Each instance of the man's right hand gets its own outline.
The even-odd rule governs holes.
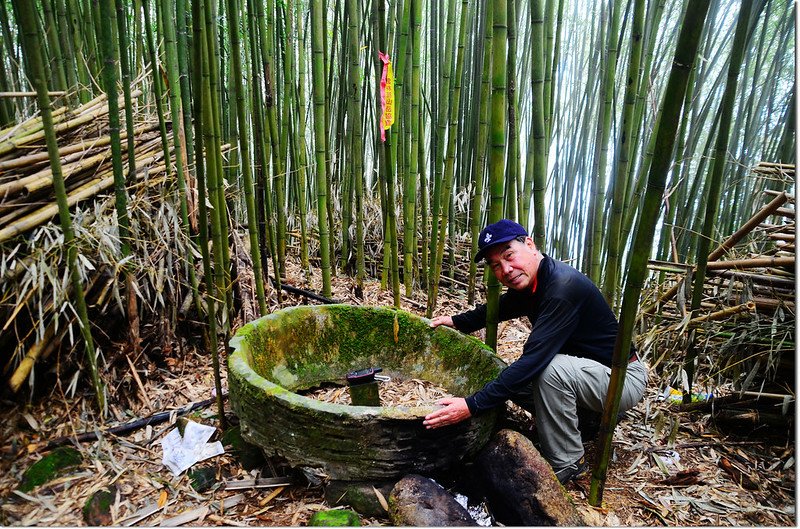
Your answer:
[[[454,328],[454,324],[451,316],[437,316],[431,320],[430,327],[434,328],[443,325]]]

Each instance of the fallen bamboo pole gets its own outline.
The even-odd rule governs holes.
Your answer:
[[[21,387],[25,380],[27,380],[34,365],[48,346],[55,345],[53,338],[55,333],[55,326],[53,320],[47,327],[41,340],[37,341],[27,352],[23,359],[15,370],[8,382],[9,387],[13,393],[17,393]]]

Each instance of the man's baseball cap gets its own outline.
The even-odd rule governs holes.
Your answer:
[[[474,259],[476,263],[483,259],[488,250],[493,246],[513,240],[520,236],[528,237],[528,234],[524,227],[513,221],[507,219],[503,219],[487,226],[482,230],[478,239],[478,243],[479,249]]]

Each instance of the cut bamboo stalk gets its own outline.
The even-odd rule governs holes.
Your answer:
[[[795,310],[795,303],[792,301],[784,300],[780,300],[771,298],[753,297],[752,301],[755,303],[758,309],[768,309],[773,311],[782,306],[788,308],[793,311]]]
[[[69,119],[58,124],[54,128],[55,134],[60,134],[66,131],[74,129],[95,119],[102,116],[108,112],[107,105],[96,106],[89,112],[84,113],[72,119]],[[22,138],[11,138],[0,142],[0,156],[4,155],[31,143],[44,139],[44,131],[38,131]],[[138,89],[132,96],[138,97],[142,93]]]
[[[714,275],[737,280],[748,280],[753,282],[771,286],[782,286],[788,288],[793,288],[795,284],[794,279],[773,276],[771,275],[725,270],[714,272]]]
[[[707,270],[718,269],[712,266],[712,262],[715,262],[756,227],[787,201],[788,197],[783,191],[778,196],[771,201],[760,210],[738,230],[722,243],[713,251],[708,256]],[[655,302],[643,308],[642,312],[646,314],[652,314],[657,307],[672,298],[678,291],[684,279],[678,281]]]
[[[57,204],[49,204],[15,223],[0,230],[0,243],[4,242],[35,227],[40,225],[50,219],[58,213],[58,208]],[[96,178],[73,192],[68,196],[68,204],[70,207],[80,201],[95,195],[113,185],[113,175]]]
[[[738,230],[727,239],[716,249],[709,254],[708,261],[716,261],[736,244],[740,241],[757,226],[787,201],[788,197],[785,193],[781,193],[760,210]]]
[[[707,266],[709,270],[726,270],[735,269],[758,268],[767,267],[790,266],[794,266],[795,262],[795,257],[760,257],[758,258],[733,260],[727,261],[719,261],[709,262]]]
[[[779,191],[773,190],[766,190],[765,189],[764,194],[772,196],[778,196],[782,193],[786,194],[790,202],[794,202],[795,200],[795,195]],[[792,171],[794,171],[794,166],[792,166]]]
[[[0,98],[30,97],[36,97],[36,92],[0,92]],[[54,97],[60,97],[66,95],[67,92],[63,91],[49,91],[47,96]]]
[[[79,137],[78,143],[59,149],[59,156],[64,157],[73,154],[87,151],[94,148],[104,147],[110,143],[110,136],[104,136],[88,140]],[[31,166],[29,165],[42,162],[47,162],[47,152],[40,152],[0,162],[0,172],[6,171],[12,169]],[[158,129],[158,123],[151,123],[138,127],[134,132],[136,136]],[[4,195],[4,186],[0,184],[0,197]],[[127,139],[127,132],[121,132],[121,139]]]
[[[28,378],[33,367],[46,348],[51,344],[55,344],[53,338],[55,331],[54,320],[47,327],[41,340],[37,341],[28,351],[25,356],[16,369],[9,380],[8,385],[13,393],[17,393],[23,384]]]
[[[688,325],[696,325],[703,322],[724,319],[743,312],[751,312],[756,309],[756,304],[752,301],[731,307],[728,307],[712,313],[706,314],[690,320]]]
[[[12,136],[29,134],[37,130],[41,130],[42,127],[40,115],[36,115],[21,123],[12,125],[4,129],[0,130],[0,142],[4,141]],[[52,111],[54,123],[59,121],[67,113],[68,109],[67,107],[60,107],[60,108]]]

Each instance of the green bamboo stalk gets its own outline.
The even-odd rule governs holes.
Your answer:
[[[15,110],[11,100],[4,98],[0,100],[0,129],[8,126],[15,122]],[[13,91],[13,86],[6,70],[5,60],[0,61],[0,91]],[[5,57],[10,55],[10,50],[4,50],[4,40],[0,38],[0,57]]]
[[[532,55],[532,120],[530,137],[534,150],[532,164],[532,173],[534,212],[534,227],[532,231],[537,247],[544,252],[547,247],[544,206],[545,202],[547,171],[547,155],[546,134],[544,118],[547,111],[544,100],[544,59],[543,54],[544,46],[542,0],[531,0],[530,9],[533,54]],[[526,193],[524,198],[527,202],[530,196]]]
[[[631,31],[631,48],[627,70],[621,131],[618,141],[616,161],[612,178],[612,206],[607,230],[606,271],[603,287],[604,296],[613,308],[616,297],[622,258],[622,249],[625,241],[621,239],[623,214],[626,208],[633,209],[637,205],[624,202],[628,190],[629,164],[632,148],[630,141],[638,124],[634,120],[635,105],[639,88],[639,71],[642,52],[642,36],[644,24],[645,0],[633,0],[634,9]]]
[[[130,238],[130,223],[127,208],[127,201],[126,180],[123,172],[121,151],[119,109],[117,90],[117,68],[113,29],[113,24],[114,9],[112,0],[100,0],[99,7],[100,18],[102,22],[98,29],[101,33],[99,40],[103,62],[103,85],[107,96],[109,123],[109,130],[114,180],[115,200],[120,242],[120,252],[123,259],[131,254]],[[129,157],[133,156],[133,152],[129,150]]]
[[[459,110],[461,99],[461,89],[464,59],[464,51],[466,39],[467,11],[468,0],[462,0],[458,38],[458,50],[456,60],[456,68],[451,100],[451,104],[446,156],[446,162],[442,187],[442,194],[440,217],[440,230],[434,269],[431,277],[428,302],[428,310],[431,314],[436,307],[447,231],[445,220],[450,217],[451,194],[455,169],[455,152]]]
[[[486,158],[488,145],[489,95],[492,53],[493,29],[493,9],[489,9],[486,0],[483,0],[481,12],[483,16],[483,47],[482,54],[476,54],[476,61],[482,60],[479,101],[478,105],[479,125],[477,131],[476,149],[477,153],[475,159],[476,167],[473,173],[474,191],[470,213],[471,246],[470,255],[475,253],[481,228],[481,220],[483,209],[483,197],[486,168]],[[475,288],[477,272],[477,264],[474,259],[470,259],[468,290],[468,304],[472,305],[475,301]]]
[[[416,231],[416,208],[418,160],[417,144],[412,142],[414,123],[410,123],[419,104],[419,93],[416,94],[416,108],[414,104],[414,69],[413,62],[418,50],[414,45],[410,27],[415,23],[413,19],[413,10],[419,2],[412,0],[406,0],[403,5],[398,51],[395,99],[399,119],[397,123],[403,134],[402,139],[403,147],[401,151],[403,159],[401,176],[403,183],[403,241],[404,255],[403,276],[406,296],[410,297],[413,292],[415,269],[414,264],[416,253],[415,235]],[[406,71],[411,71],[410,106],[404,103]]]
[[[232,310],[232,293],[230,289],[230,253],[228,231],[229,211],[224,188],[224,179],[225,171],[222,160],[221,148],[222,126],[220,107],[221,88],[217,78],[220,68],[218,42],[216,37],[217,21],[212,2],[204,2],[204,34],[205,38],[203,59],[204,95],[203,103],[207,109],[207,119],[204,118],[204,137],[205,151],[208,158],[207,172],[208,194],[212,208],[212,237],[214,245],[214,274],[220,307],[218,314],[221,320],[222,334],[227,335],[230,329]],[[208,89],[204,90],[207,82]]]
[[[182,112],[181,113],[183,127],[182,134],[185,147],[184,151],[187,159],[187,174],[191,172],[194,165],[194,137],[192,123],[192,106],[190,84],[189,50],[187,20],[189,13],[186,6],[186,0],[176,0],[175,6],[178,65]]]
[[[602,240],[605,229],[604,211],[606,199],[605,194],[607,175],[607,163],[608,149],[611,127],[611,118],[614,93],[615,77],[619,46],[618,37],[619,33],[620,15],[622,8],[621,0],[615,0],[611,9],[611,22],[606,36],[607,42],[604,74],[601,92],[605,96],[598,124],[599,132],[599,138],[596,144],[595,162],[592,173],[596,176],[596,182],[593,182],[593,218],[589,224],[592,228],[591,236],[592,240],[591,273],[590,277],[596,284],[601,285],[602,266],[601,261],[603,250]]]
[[[694,0],[689,3],[683,20],[674,58],[661,108],[655,151],[649,174],[647,191],[635,235],[632,254],[628,270],[620,317],[620,327],[617,335],[612,361],[612,370],[600,428],[597,462],[593,470],[589,496],[589,505],[600,506],[612,448],[612,440],[626,373],[633,329],[642,289],[647,272],[647,266],[668,172],[672,163],[677,125],[691,67],[695,59],[701,34],[710,0]]]
[[[702,232],[698,239],[697,259],[691,305],[692,317],[696,317],[701,303],[710,245],[720,197],[723,173],[725,166],[737,87],[745,50],[748,44],[748,28],[751,12],[752,2],[744,1],[741,6],[730,57],[724,94],[720,102],[720,123],[716,139],[714,159],[709,177],[708,194],[705,203],[705,213]],[[684,362],[690,389],[694,380],[695,362],[697,351],[692,339]],[[684,395],[684,403],[691,402],[691,391],[686,391],[688,398]]]
[[[263,219],[263,227],[260,233],[260,237],[264,242],[263,250],[269,249],[273,267],[276,295],[279,305],[282,299],[281,290],[281,279],[276,241],[277,237],[273,213],[272,182],[270,167],[270,161],[272,152],[269,126],[263,103],[264,93],[262,89],[261,79],[265,72],[263,59],[266,55],[266,22],[263,8],[255,6],[254,0],[247,0],[253,44],[251,48],[254,90],[250,91],[253,99],[254,136],[261,177],[258,181],[259,197],[263,202],[263,206],[258,210]],[[267,255],[265,253],[262,259],[267,277],[266,269]]]
[[[211,268],[211,257],[209,253],[209,244],[208,227],[210,223],[207,206],[207,188],[203,139],[210,138],[205,132],[210,128],[206,125],[207,109],[203,102],[210,100],[210,89],[206,73],[209,67],[207,41],[204,31],[206,27],[202,0],[193,0],[192,5],[193,37],[194,45],[192,49],[194,67],[192,76],[194,107],[194,125],[196,129],[195,156],[196,163],[195,172],[197,179],[198,195],[199,236],[206,289],[206,300],[208,324],[208,330],[205,334],[207,347],[211,351],[217,402],[217,411],[220,429],[224,430],[225,426],[224,404],[222,398],[221,375],[218,348],[219,338],[217,332],[217,308],[215,288],[215,278]],[[210,153],[214,149],[211,144],[206,151]],[[212,211],[212,222],[214,216]]]
[[[504,164],[506,141],[506,121],[505,116],[506,80],[507,22],[507,11],[506,0],[492,0],[493,17],[492,22],[493,31],[492,44],[491,79],[492,84],[489,139],[490,143],[489,160],[489,174],[490,206],[488,223],[498,222],[502,216],[504,173]],[[499,305],[500,285],[493,274],[488,274],[487,293],[487,311],[486,344],[496,351],[497,343],[497,328],[499,321]]]
[[[157,55],[155,46],[149,7],[148,0],[141,0],[145,27],[147,44],[153,82],[153,89],[155,93],[155,102],[156,110],[159,121],[159,127],[165,163],[167,168],[167,175],[171,175],[171,157],[166,128],[166,123],[162,105],[162,101],[163,95],[160,74],[158,68]]]
[[[525,208],[517,208],[525,201],[521,193],[517,191],[517,178],[519,174],[519,146],[518,103],[519,97],[516,84],[517,73],[517,20],[516,1],[511,1],[507,3],[508,15],[508,52],[507,77],[508,137],[509,146],[506,175],[507,182],[505,194],[505,200],[506,204],[504,217],[515,221],[519,219],[518,214]],[[527,218],[522,220],[527,223]],[[536,50],[532,51],[536,54]]]
[[[134,152],[134,134],[133,111],[131,93],[131,76],[128,58],[128,48],[127,13],[122,0],[115,0],[117,31],[119,46],[120,68],[125,110],[127,141],[128,165],[126,181],[131,184],[135,178],[136,166]]]
[[[561,38],[563,26],[563,16],[565,0],[558,0],[558,6],[556,20],[555,41],[552,47],[552,59],[550,62],[550,70],[546,74],[545,84],[547,84],[547,77],[549,74],[550,84],[550,89],[549,94],[545,92],[546,101],[549,101],[549,114],[546,118],[546,133],[547,131],[546,145],[550,146],[552,135],[553,127],[552,123],[557,103],[556,99],[558,94],[556,91],[558,65],[560,58]],[[551,3],[555,0],[547,0]]]
[[[301,227],[301,266],[310,274],[310,267],[307,242],[308,238],[306,222],[307,212],[306,205],[307,179],[306,170],[308,166],[306,146],[306,101],[305,90],[306,68],[306,54],[302,52],[298,54],[298,72],[297,87],[295,93],[295,105],[297,117],[298,130],[297,139],[298,162],[297,183],[300,223]],[[295,32],[298,48],[303,49],[300,45],[303,39],[300,38],[300,2],[297,6],[297,28]],[[360,207],[358,214],[362,215],[361,219],[362,229],[361,236],[357,236],[357,242],[360,246],[362,271],[363,271],[363,212]],[[304,30],[304,35],[308,33]]]
[[[432,177],[433,188],[432,199],[432,224],[430,242],[430,260],[429,267],[432,271],[436,267],[434,262],[438,245],[439,225],[440,219],[437,212],[441,209],[442,177],[444,166],[451,88],[452,81],[451,77],[452,63],[455,34],[455,17],[456,5],[455,0],[448,0],[446,16],[445,45],[443,52],[444,61],[441,67],[440,79],[438,85],[438,95],[436,107],[436,119],[432,126],[431,132],[436,134],[430,141],[435,145]],[[429,282],[428,289],[430,295],[432,286]],[[432,52],[438,56],[438,51]]]
[[[59,45],[61,50],[63,66],[64,71],[66,75],[66,84],[69,90],[67,98],[71,105],[75,105],[78,100],[76,91],[78,82],[77,77],[77,70],[75,67],[75,58],[70,39],[70,33],[65,0],[54,0],[54,3],[58,24],[57,28]]]
[[[422,43],[421,30],[423,18],[422,0],[410,0],[411,43],[408,51],[411,55],[410,119],[407,128],[410,134],[408,155],[409,159],[408,181],[406,188],[406,195],[412,195],[414,200],[409,200],[409,207],[416,212],[417,197],[420,184],[420,151],[424,146],[424,140],[421,135],[420,115],[421,109],[421,75]],[[403,243],[412,245],[410,253],[412,265],[417,253],[417,243],[416,230],[412,225],[411,232],[411,240],[407,228]],[[422,233],[427,233],[427,213],[423,208],[422,216],[425,220],[421,222]],[[419,275],[420,284],[425,284],[426,275],[423,270]],[[412,220],[405,220],[406,223],[410,222],[415,223],[418,215],[414,214]],[[421,255],[420,263],[427,263],[426,255]],[[408,260],[404,266],[409,267]],[[426,246],[424,240],[423,250]]]
[[[68,89],[64,60],[58,34],[58,27],[56,23],[51,0],[42,0],[43,15],[45,27],[45,32],[49,55],[51,55],[49,63],[51,82],[54,89],[63,91]]]
[[[398,243],[395,206],[395,165],[392,156],[392,130],[385,130],[385,142],[378,146],[378,168],[381,179],[385,184],[386,191],[384,232],[388,241],[389,251],[389,262],[394,306],[400,308],[400,292],[399,269]],[[385,23],[385,3],[377,2],[373,9],[373,27],[378,39],[373,41],[374,60],[376,67],[375,88],[376,116],[381,110],[380,83],[383,64],[377,51],[388,50]]]
[[[84,24],[86,36],[90,44],[92,50],[90,63],[94,79],[102,77],[102,50],[97,33],[96,28],[100,28],[101,24],[99,8],[99,0],[89,0],[90,4],[85,11]]]
[[[79,6],[77,0],[67,0],[66,6],[69,22],[71,43],[77,69],[77,88],[78,98],[81,104],[87,103],[91,98],[89,72],[87,62],[87,47],[81,33],[81,15]]]
[[[77,263],[77,251],[67,199],[67,195],[59,157],[57,140],[53,128],[53,122],[41,46],[41,40],[34,3],[26,0],[12,0],[20,30],[20,35],[28,77],[37,94],[37,100],[42,119],[53,182],[54,191],[58,205],[60,221],[63,233],[74,303],[84,341],[86,356],[99,410],[102,415],[106,415],[105,389],[99,375],[97,364],[98,351],[96,351],[92,336],[84,294]]]
[[[282,277],[286,276],[285,265],[286,233],[285,184],[286,175],[284,160],[280,153],[284,151],[281,146],[277,120],[276,95],[274,89],[274,67],[276,63],[271,42],[272,32],[269,28],[274,28],[274,21],[269,8],[264,14],[264,8],[261,2],[255,2],[261,27],[262,59],[263,63],[266,110],[266,124],[268,128],[271,150],[273,158],[273,173],[272,177],[275,194],[274,209],[277,215],[276,228],[276,243],[277,259],[276,280],[278,275]],[[272,8],[271,4],[267,7]]]
[[[353,184],[356,201],[356,281],[358,291],[363,291],[365,275],[364,264],[364,238],[363,189],[364,185],[363,162],[363,127],[361,111],[359,68],[360,64],[359,28],[360,22],[360,14],[357,0],[345,0],[345,7],[347,11],[349,54],[349,67],[348,74],[350,97],[348,113],[351,117],[350,127],[353,137],[352,150]]]
[[[191,245],[191,232],[189,216],[187,180],[186,151],[185,137],[182,133],[182,89],[179,79],[179,70],[177,44],[173,16],[180,17],[184,14],[176,9],[176,3],[172,0],[162,0],[161,9],[162,15],[165,19],[164,27],[165,63],[168,82],[170,87],[169,98],[172,127],[173,149],[175,156],[175,173],[177,177],[179,208],[182,226],[186,236],[186,244]],[[187,248],[186,255],[186,271],[189,278],[194,300],[200,310],[199,283],[195,272],[193,252]],[[129,142],[133,134],[129,132],[128,136]],[[170,167],[168,174],[172,172]]]
[[[268,310],[266,303],[259,240],[250,152],[250,137],[246,115],[246,97],[244,88],[243,71],[241,60],[242,54],[239,36],[240,24],[239,6],[237,0],[228,0],[227,5],[228,28],[230,33],[231,55],[234,82],[233,86],[239,135],[239,146],[246,207],[247,223],[250,242],[250,252],[253,263],[253,269],[256,287],[256,293],[261,315],[267,314]]]
[[[323,281],[323,295],[329,297],[331,293],[330,235],[327,211],[327,166],[325,104],[326,99],[325,84],[325,72],[323,40],[324,29],[323,22],[323,0],[311,0],[312,79],[314,112],[314,129],[316,173],[317,208],[320,242],[321,265]]]
[[[9,19],[6,2],[0,2],[0,30],[2,34],[6,52],[8,56],[11,69],[11,90],[22,90],[23,86],[20,78],[19,67],[20,61],[17,55],[10,29]],[[23,114],[22,99],[16,99],[15,104],[16,112],[21,115]]]

